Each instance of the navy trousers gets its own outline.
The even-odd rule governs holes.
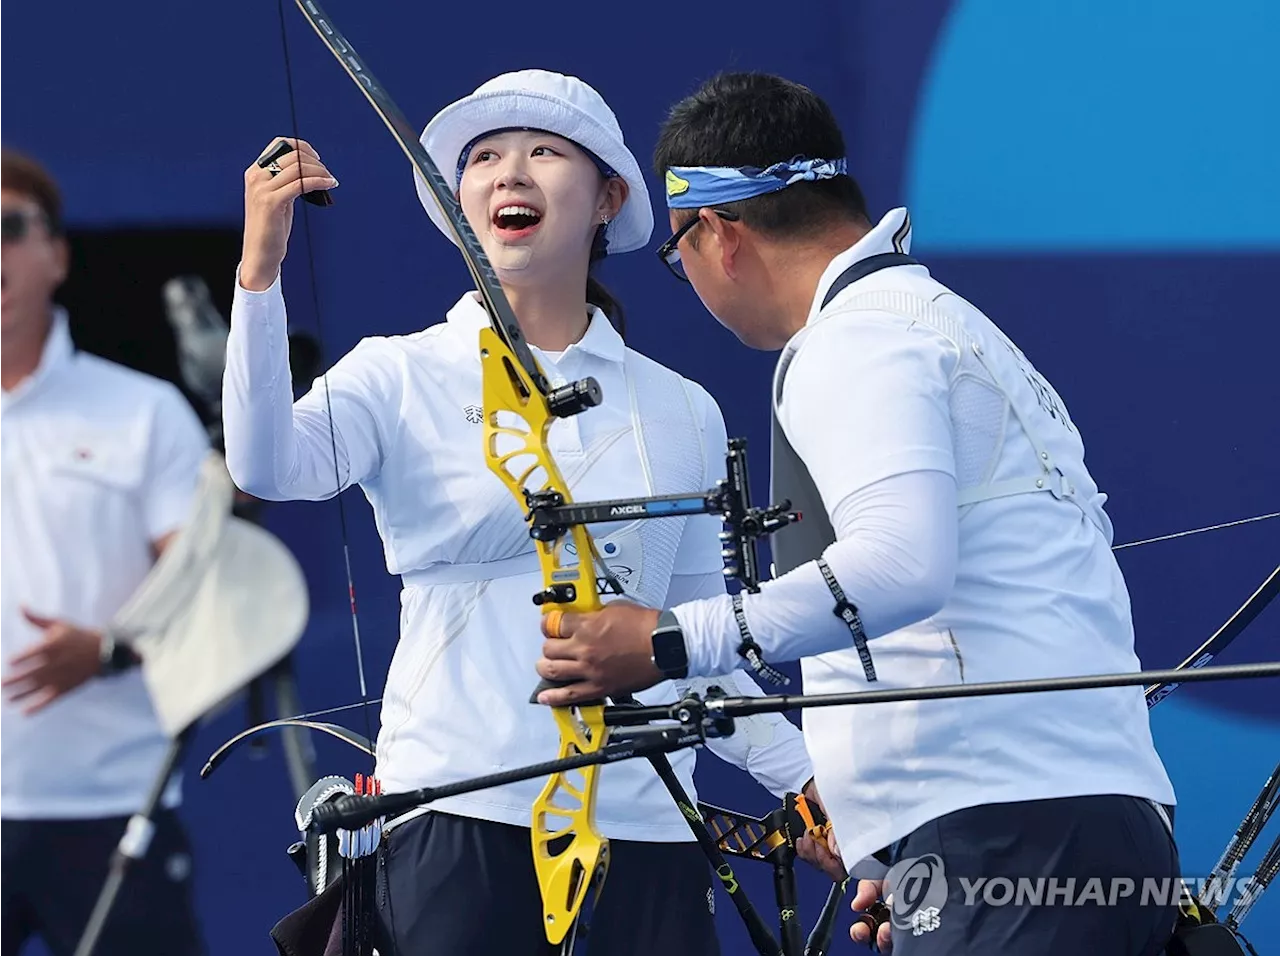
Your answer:
[[[405,822],[391,831],[380,852],[377,895],[381,932],[381,956],[550,956],[555,950],[547,943],[542,925],[542,907],[533,864],[529,831],[525,828],[432,812]],[[718,956],[719,948],[714,929],[713,873],[696,843],[648,843],[610,840],[611,863],[586,936],[589,956]]]
[[[2,820],[3,863],[0,884],[3,888],[0,906],[0,948],[5,956],[17,956],[30,937],[40,937],[54,956],[71,956],[107,878],[109,864],[125,828],[127,817],[96,819],[34,820]],[[95,952],[100,956],[198,956],[204,952],[192,897],[192,858],[188,839],[175,811],[162,810],[155,816],[156,832],[146,855],[130,869]]]
[[[1110,795],[995,804],[961,810],[931,821],[891,847],[885,895],[892,893],[893,953],[897,956],[1078,956],[1158,956],[1171,936],[1177,915],[1179,863],[1176,846],[1154,807],[1142,799]]]

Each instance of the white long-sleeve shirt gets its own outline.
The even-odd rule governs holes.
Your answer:
[[[88,628],[105,628],[142,583],[154,564],[153,543],[179,528],[189,517],[209,441],[197,417],[175,386],[74,348],[66,314],[58,309],[35,373],[1,396],[4,513],[0,569],[0,646],[5,664],[40,640],[43,632],[24,617],[21,609]],[[169,746],[139,668],[90,680],[33,715],[23,714],[21,704],[3,700],[0,808],[5,819],[71,819],[128,815],[140,809]],[[176,777],[164,797],[166,806],[177,805],[181,792]]]
[[[1061,398],[990,320],[914,264],[881,270],[852,283],[821,309],[827,290],[850,265],[871,255],[910,248],[907,212],[899,208],[832,262],[821,278],[807,323],[783,351],[777,415],[786,437],[809,471],[837,537],[822,555],[863,623],[879,689],[1139,670],[1126,585],[1110,549],[1112,532],[1102,496],[1085,466],[1083,442]],[[806,711],[803,723],[819,787],[847,861],[862,859],[945,813],[975,805],[1088,794],[1127,794],[1173,804],[1173,790],[1152,742],[1142,687],[859,706]],[[801,659],[806,693],[844,692],[868,688],[864,666],[815,561],[768,582],[742,602],[744,618],[767,661]],[[685,634],[692,675],[717,672],[735,663],[742,638],[728,597],[718,595],[674,608]]]
[[[278,282],[261,294],[236,288],[224,381],[223,412],[228,469],[239,488],[264,499],[324,499],[359,483],[373,510],[389,572],[403,576],[401,633],[384,692],[376,770],[387,792],[430,786],[549,759],[556,754],[558,736],[549,708],[528,702],[541,649],[540,614],[530,597],[544,586],[521,509],[483,459],[478,333],[488,318],[472,294],[464,296],[441,323],[409,336],[366,338],[328,372],[326,380],[294,404],[288,368],[285,307]],[[692,432],[700,455],[690,472],[691,491],[709,488],[723,475],[725,434],[721,412],[705,390],[629,350],[598,310],[583,338],[558,356],[534,350],[553,385],[593,375],[604,390],[602,405],[552,425],[549,446],[577,501],[650,495],[668,479],[661,450],[643,444],[643,433]],[[627,589],[659,604],[724,594],[717,517],[695,517],[593,527],[602,556]],[[601,769],[596,823],[606,837],[665,842],[691,840],[687,825],[647,761],[626,761]],[[797,728],[782,716],[740,723],[737,734],[710,744],[715,753],[745,769],[776,794],[799,790],[811,777],[810,763]],[[535,780],[437,802],[436,810],[524,826],[543,781]],[[714,680],[730,694],[762,693],[742,671]],[[670,757],[677,775],[692,797],[694,754],[689,750]],[[675,700],[679,689],[668,682],[638,696],[645,704]],[[658,407],[661,421],[641,420],[637,408]]]

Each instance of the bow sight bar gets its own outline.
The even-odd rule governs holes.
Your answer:
[[[726,457],[726,478],[719,481],[715,489],[684,494],[566,503],[558,491],[525,492],[531,537],[540,541],[557,541],[571,526],[703,514],[719,514],[727,528],[720,535],[725,576],[735,578],[750,592],[759,592],[760,577],[757,540],[801,519],[801,513],[790,511],[790,501],[763,508],[752,507],[751,503],[745,438],[729,439]],[[534,596],[534,604],[572,602],[575,598],[574,585],[556,584]]]

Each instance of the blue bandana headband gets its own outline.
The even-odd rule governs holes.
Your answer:
[[[747,199],[777,191],[799,182],[829,179],[847,173],[847,159],[808,159],[798,156],[787,162],[777,163],[763,169],[752,167],[670,167],[665,174],[667,204],[670,209],[690,209],[714,206]]]

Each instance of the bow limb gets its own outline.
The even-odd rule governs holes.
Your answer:
[[[1280,593],[1280,565],[1268,577],[1229,619],[1178,666],[1179,670],[1203,667],[1225,650]],[[1149,708],[1157,704],[1181,685],[1169,682],[1148,687],[1144,693]]]
[[[531,824],[535,866],[544,906],[544,924],[549,942],[559,945],[572,927],[591,887],[603,881],[608,865],[608,845],[594,823],[599,764],[579,771],[561,772],[550,777],[533,805]],[[486,328],[479,333],[485,415],[485,461],[522,506],[531,495],[553,496],[566,505],[570,500],[567,485],[550,453],[547,438],[554,416],[548,398],[494,329]],[[601,609],[595,574],[598,553],[585,525],[575,524],[551,538],[535,538],[545,590],[537,598],[545,614],[555,609],[588,612]],[[609,740],[601,704],[552,708],[560,737],[559,758],[599,751]],[[578,560],[565,565],[565,536],[572,540]]]
[[[573,414],[600,401],[598,386],[590,379],[553,392],[528,346],[511,307],[484,250],[445,180],[399,109],[331,19],[313,0],[295,0],[303,15],[379,115],[440,206],[473,277],[492,324],[479,334],[486,416],[485,461],[524,506],[526,487],[541,476],[540,490],[560,494],[567,503],[569,491],[548,451],[547,435],[553,418]],[[594,828],[596,768],[552,777],[533,809],[533,845],[548,940],[557,945],[569,933],[592,885],[602,878],[607,862],[607,843]],[[538,541],[537,547],[545,584],[544,612],[556,608],[588,611],[600,607],[593,574],[597,553],[585,528],[567,529],[581,558],[575,569],[561,564],[561,539]],[[608,740],[601,706],[554,709],[562,755],[599,750]],[[523,428],[498,416],[510,412]],[[513,453],[506,445],[511,438],[518,450]],[[553,831],[553,820],[568,821]]]
[[[200,773],[202,779],[211,775],[241,744],[263,732],[291,727],[297,727],[324,733],[350,744],[370,756],[375,755],[374,746],[370,739],[348,728],[335,724],[290,717],[275,720],[254,726],[241,732],[225,742],[210,756]]]

